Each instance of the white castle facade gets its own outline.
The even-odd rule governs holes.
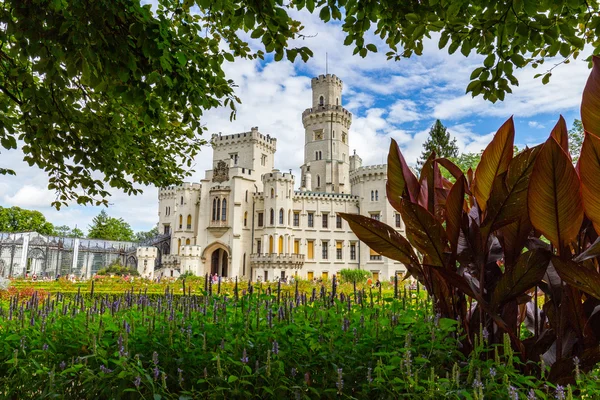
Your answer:
[[[406,270],[402,264],[373,252],[355,236],[338,212],[354,213],[378,219],[403,232],[404,225],[399,214],[391,207],[386,197],[386,165],[363,166],[360,157],[349,150],[352,114],[342,106],[342,81],[334,75],[327,74],[312,79],[312,107],[301,113],[305,132],[304,157],[298,191],[295,175],[273,168],[278,139],[261,133],[255,127],[248,132],[226,135],[212,135],[213,167],[201,182],[159,189],[159,233],[171,235],[170,254],[158,254],[159,249],[146,247],[138,249],[138,268],[141,274],[150,277],[160,274],[171,275],[191,271],[196,275],[217,274],[221,276],[265,281],[294,276],[310,279],[329,278],[342,268],[358,268],[371,271],[376,279],[387,279]],[[161,269],[153,271],[157,257],[161,260]]]

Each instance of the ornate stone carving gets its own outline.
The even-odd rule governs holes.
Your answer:
[[[217,182],[219,183],[230,180],[229,179],[229,168],[226,162],[222,160],[217,162],[217,164],[213,172],[213,182]]]

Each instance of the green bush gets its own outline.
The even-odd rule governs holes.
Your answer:
[[[368,278],[372,277],[372,273],[370,271],[362,269],[350,269],[346,268],[339,271],[338,275],[343,282],[351,282],[349,283],[358,282],[363,282]]]
[[[101,269],[97,272],[97,275],[111,275],[124,276],[128,275],[135,276],[139,276],[139,272],[134,268],[130,268],[123,266],[119,263],[115,262],[108,267]]]

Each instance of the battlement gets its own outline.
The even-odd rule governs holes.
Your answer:
[[[179,185],[172,185],[167,187],[159,188],[159,199],[165,199],[180,194],[181,191],[195,191],[199,192],[203,186],[199,183],[185,182]]]
[[[185,245],[183,246],[182,246],[180,251],[181,257],[200,257],[201,255],[202,250],[201,246],[195,245]]]
[[[275,169],[270,173],[263,174],[262,179],[264,183],[271,181],[287,181],[293,183],[295,179],[294,177],[295,176],[290,173],[286,173],[280,172],[281,171]]]
[[[343,115],[343,117],[348,118],[351,122],[352,118],[352,113],[343,107],[338,105],[326,105],[328,104],[320,106],[312,107],[305,110],[302,114],[303,119],[308,116],[318,116],[322,112],[324,117],[330,117],[330,112],[335,112],[339,114]]]
[[[323,83],[329,84],[333,84],[338,85],[341,87],[343,84],[342,80],[335,75],[334,74],[330,74],[324,75],[322,74],[317,77],[312,78],[311,81],[311,85],[314,89],[317,85],[325,84]]]
[[[136,254],[138,258],[138,259],[143,258],[153,258],[157,257],[158,252],[158,248],[156,247],[138,247],[136,250]]]
[[[211,143],[213,147],[226,146],[243,142],[256,141],[263,143],[273,148],[273,151],[275,151],[277,139],[268,135],[264,135],[258,131],[258,127],[252,127],[251,130],[252,131],[233,134],[226,135],[222,135],[221,133],[216,134],[212,134],[211,139]]]
[[[345,201],[354,202],[359,200],[359,197],[351,194],[333,193],[318,192],[308,191],[294,191],[294,199],[310,198],[315,199],[315,198],[322,199],[327,199],[339,201]]]
[[[350,175],[351,183],[355,183],[359,177],[369,176],[373,178],[380,179],[384,179],[387,175],[387,164],[381,164],[375,165],[363,166],[351,171],[350,170]]]

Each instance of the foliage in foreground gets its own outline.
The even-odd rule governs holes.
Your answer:
[[[357,283],[362,283],[368,278],[372,276],[372,274],[370,271],[362,269],[358,269],[344,268],[339,271],[338,274],[342,282]]]
[[[573,393],[582,397],[599,395],[594,373],[589,377],[579,373],[577,386],[563,388],[544,381],[545,367],[540,376],[519,374],[523,362],[507,342],[492,346],[481,332],[471,357],[465,359],[456,349],[461,332],[456,321],[431,315],[431,303],[404,290],[396,299],[365,291],[343,293],[335,286],[314,287],[312,292],[265,290],[260,285],[234,289],[231,296],[213,294],[210,285],[202,295],[176,295],[168,289],[161,296],[130,292],[108,295],[88,293],[42,297],[35,292],[25,300],[13,297],[0,308],[0,357],[7,362],[0,364],[0,392],[4,398],[39,399],[55,397],[74,398],[142,398],[169,399],[204,398],[341,398],[484,399],[514,399],[515,392],[523,398],[536,399],[554,398],[557,393]]]
[[[574,166],[570,155],[566,123],[561,117],[545,143],[513,155],[514,127],[512,118],[505,122],[486,149],[476,170],[462,171],[449,160],[432,156],[426,162],[418,179],[408,167],[396,143],[392,143],[388,159],[387,196],[393,207],[401,214],[406,226],[406,238],[387,225],[369,218],[347,214],[343,215],[359,238],[383,255],[403,262],[411,275],[420,281],[435,298],[435,308],[443,317],[460,321],[465,337],[461,339],[463,351],[468,354],[474,350],[480,325],[488,333],[492,344],[501,343],[507,333],[514,349],[533,362],[541,360],[552,367],[549,379],[560,382],[572,380],[573,357],[579,358],[582,369],[588,370],[600,360],[600,317],[596,312],[600,306],[600,237],[600,68],[600,58],[594,57],[594,66],[583,95],[581,110],[585,136],[578,163]],[[441,176],[439,165],[447,169],[457,180],[454,184]],[[522,341],[522,322],[530,333]]]
[[[502,100],[518,82],[515,70],[530,65],[544,70],[542,82],[547,83],[553,70],[543,66],[544,61],[560,55],[566,63],[577,57],[587,44],[598,53],[600,16],[597,3],[578,0],[512,1],[457,0],[416,2],[355,0],[312,0],[257,2],[242,0],[158,0],[154,10],[137,0],[92,1],[4,0],[0,13],[1,68],[0,77],[0,149],[22,149],[25,161],[44,170],[49,176],[49,189],[57,191],[56,208],[74,201],[80,204],[107,204],[111,186],[133,195],[142,191],[137,184],[165,187],[179,182],[190,174],[190,168],[203,143],[201,119],[205,110],[221,106],[234,108],[239,99],[233,92],[235,83],[226,76],[222,64],[240,59],[255,59],[271,52],[275,61],[301,58],[305,61],[314,54],[307,46],[294,46],[301,41],[310,45],[316,32],[303,29],[298,11],[314,13],[324,22],[338,21],[345,36],[344,45],[354,46],[354,53],[363,57],[379,48],[370,40],[373,29],[385,44],[389,60],[422,55],[425,42],[432,40],[451,54],[459,51],[465,56],[475,53],[485,56],[482,65],[473,70],[467,91],[493,101]],[[0,165],[0,174],[15,172],[8,166]],[[254,39],[252,49],[248,43],[248,36]]]

